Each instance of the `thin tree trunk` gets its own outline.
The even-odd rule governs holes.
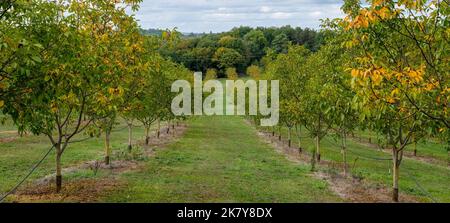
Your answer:
[[[288,147],[291,148],[291,131],[292,127],[288,127]]]
[[[301,126],[296,126],[296,130],[298,139],[298,146],[299,152],[301,155],[302,151],[301,136]]]
[[[416,158],[417,154],[417,142],[414,142],[414,149],[413,154]]]
[[[317,162],[320,162],[321,161],[320,146],[320,139],[318,135],[316,137],[316,150]]]
[[[282,139],[282,128],[280,125],[279,130],[279,135],[278,140],[281,141]]]
[[[275,135],[275,126],[273,126],[272,129],[272,137],[276,136]]]
[[[157,133],[156,131],[157,135],[158,140],[160,137],[160,127],[161,127],[160,123],[160,119],[158,119],[157,122],[157,131],[156,129]]]
[[[311,170],[312,172],[315,171],[316,155],[316,150],[313,149],[312,151],[311,162]]]
[[[110,165],[110,156],[111,152],[110,143],[110,130],[107,129],[105,132],[105,163],[106,165]]]
[[[448,165],[450,168],[450,133],[448,133],[447,142],[447,147],[446,147],[448,154],[447,161],[448,159]]]
[[[450,168],[450,150],[448,150],[448,165]]]
[[[150,126],[145,126],[145,145],[149,145],[150,138],[149,134],[150,130]]]
[[[56,193],[58,193],[61,191],[62,187],[62,175],[61,158],[62,153],[61,144],[59,143],[55,146],[56,152]]]
[[[320,137],[321,123],[322,125],[321,120],[322,122],[321,117],[319,114],[318,125],[318,129],[316,138],[316,142],[317,156],[317,162],[321,163],[320,162],[321,160],[320,145]]]
[[[393,193],[392,198],[394,202],[398,202],[399,200],[399,187],[398,183],[399,179],[399,164],[400,166],[399,157],[399,152],[395,146],[393,148]]]
[[[167,121],[167,127],[166,134],[169,134],[170,132],[170,121],[171,120]]]
[[[128,151],[131,152],[132,148],[132,123],[128,123]]]
[[[344,168],[343,166],[344,172],[344,176],[347,176],[348,172],[347,158],[346,151],[347,146],[346,143],[346,134],[345,131],[342,135],[342,152],[343,160]]]

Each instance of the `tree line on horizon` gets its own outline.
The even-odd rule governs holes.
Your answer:
[[[281,27],[260,27],[254,28],[246,26],[237,27],[227,32],[217,33],[189,34],[182,34],[175,29],[171,30],[150,29],[146,30],[141,29],[141,33],[145,35],[158,36],[171,35],[176,43],[162,46],[159,51],[164,57],[169,58],[175,62],[181,64],[194,71],[200,71],[206,74],[209,68],[215,70],[219,77],[225,77],[227,68],[235,68],[239,74],[244,74],[249,66],[264,66],[263,57],[267,55],[275,55],[281,53],[287,53],[289,45],[303,45],[308,49],[314,52],[318,50],[323,42],[323,33],[309,28],[292,27],[288,25]]]

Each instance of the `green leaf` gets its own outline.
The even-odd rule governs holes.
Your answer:
[[[31,56],[31,59],[36,62],[39,63],[43,62],[42,61],[40,57],[38,56]]]

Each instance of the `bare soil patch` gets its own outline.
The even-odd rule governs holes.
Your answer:
[[[159,137],[159,139],[155,133],[151,137],[150,135],[149,144],[145,146],[145,141],[143,140],[140,141],[137,143],[145,148],[145,152],[147,156],[151,157],[155,155],[155,151],[159,149],[159,150],[164,149],[168,146],[167,145],[172,143],[176,141],[182,137],[185,133],[187,129],[187,125],[184,123],[174,127],[174,130],[171,126],[168,132],[167,127],[163,128],[161,128]]]
[[[0,131],[0,134],[16,134],[17,135],[18,134],[17,130],[11,131],[13,130],[9,131]]]
[[[0,143],[7,143],[15,141],[17,138],[18,137],[3,137],[5,138],[0,138]]]
[[[328,173],[321,171],[315,172],[314,177],[325,180],[329,183],[330,189],[348,202],[357,203],[392,203],[391,190],[382,185],[372,184],[363,180],[357,178],[349,177],[344,177],[343,175],[334,173]],[[400,202],[409,203],[417,203],[419,202],[415,197],[405,194],[401,194]]]
[[[127,186],[122,182],[120,182],[114,178],[106,178],[102,179],[83,179],[72,181],[64,182],[64,187],[60,193],[55,193],[55,188],[52,182],[45,184],[36,185],[28,187],[20,191],[13,195],[14,202],[63,202],[86,203],[95,202],[99,201],[99,198],[109,193],[110,192]]]
[[[135,161],[114,160],[109,164],[111,165],[107,165],[101,161],[92,161],[86,162],[80,165],[66,168],[65,167],[62,171],[63,176],[68,174],[77,172],[81,170],[91,170],[94,172],[101,170],[110,171],[111,175],[122,173],[135,170],[139,168],[140,166],[139,162]],[[55,174],[51,174],[46,176],[35,181],[31,187],[38,186],[43,186],[54,183],[55,178]]]
[[[19,136],[19,135],[17,131],[0,131],[0,143],[7,143],[15,141]]]

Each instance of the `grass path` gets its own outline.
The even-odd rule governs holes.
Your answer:
[[[277,153],[268,145],[260,141],[254,129],[245,123],[241,117],[220,116],[212,117],[198,117],[189,122],[190,127],[184,137],[164,150],[159,150],[156,157],[150,159],[140,171],[125,173],[119,179],[127,183],[127,187],[103,199],[108,202],[332,202],[341,200],[329,190],[326,182],[312,177],[308,167],[294,164],[286,160],[284,156]]]

